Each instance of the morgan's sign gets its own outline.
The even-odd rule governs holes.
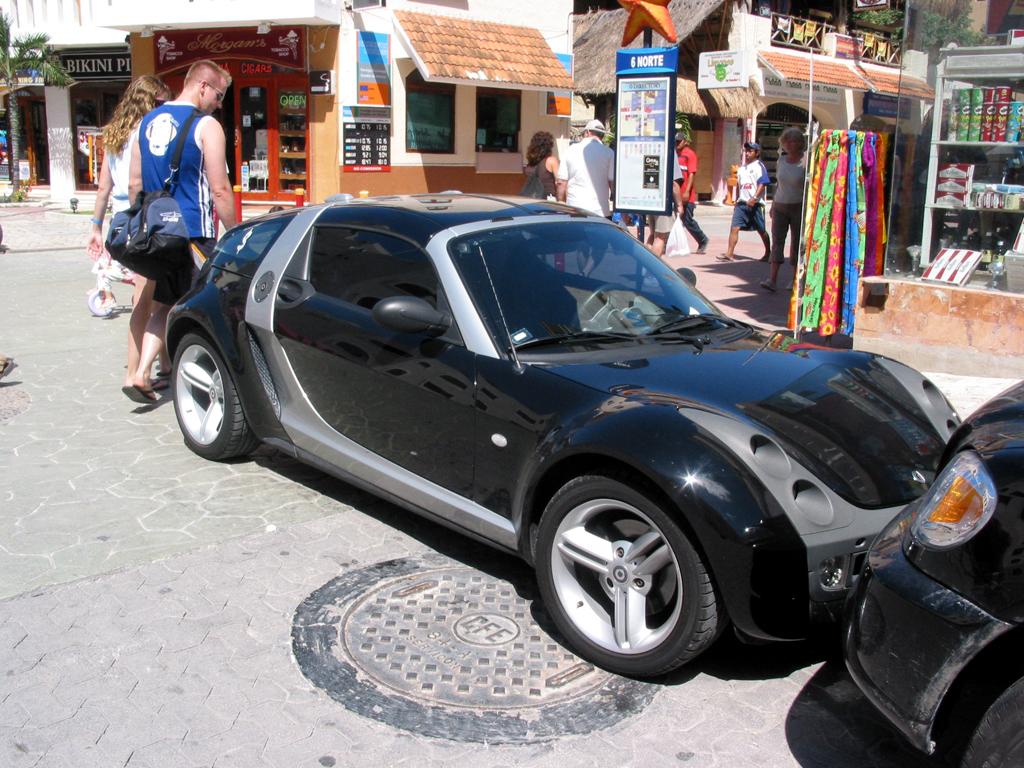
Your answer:
[[[301,70],[305,70],[305,30],[301,27],[282,26],[273,28],[266,34],[259,34],[253,29],[212,29],[157,32],[153,39],[157,73],[181,68],[203,59],[223,60],[230,59],[267,62],[280,66]]]

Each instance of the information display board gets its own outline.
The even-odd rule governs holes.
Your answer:
[[[343,167],[345,172],[390,172],[390,151],[391,117],[390,108],[354,107],[343,107]]]
[[[617,211],[642,214],[663,214],[671,212],[671,186],[674,174],[674,126],[678,48],[621,49],[617,52],[616,157],[614,206]]]

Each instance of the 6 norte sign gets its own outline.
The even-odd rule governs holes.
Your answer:
[[[671,211],[671,189],[676,161],[673,142],[678,58],[678,48],[622,49],[617,52],[616,146],[615,193],[614,207],[617,211],[644,214],[663,214]]]

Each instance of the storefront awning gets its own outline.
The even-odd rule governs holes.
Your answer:
[[[891,96],[902,96],[931,101],[935,92],[924,80],[903,74],[899,70],[853,60],[839,60],[829,57],[813,56],[813,79],[816,84],[880,93]],[[763,50],[758,53],[759,61],[768,76],[808,82],[811,77],[811,55],[773,50]]]
[[[934,90],[924,80],[910,76],[898,70],[865,64],[861,64],[859,68],[864,77],[872,84],[877,92],[885,95],[910,97],[930,102],[934,97]]]
[[[813,60],[813,81],[817,84],[863,91],[875,90],[871,83],[857,71],[852,63],[846,63],[833,58],[814,55]],[[767,64],[766,75],[780,76],[785,79],[810,82],[812,75],[812,55],[772,50],[762,50],[757,53],[760,60]]]
[[[397,31],[424,79],[428,81],[530,90],[572,90],[572,79],[538,29],[465,18],[396,10],[394,14]]]
[[[676,110],[701,117],[733,119],[751,117],[764,109],[764,103],[754,85],[744,88],[698,89],[695,79],[679,76],[677,80],[677,93]]]

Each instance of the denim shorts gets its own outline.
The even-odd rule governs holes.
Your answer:
[[[751,231],[766,232],[764,216],[764,207],[761,203],[752,208],[744,202],[738,203],[734,206],[731,226],[746,231]]]

